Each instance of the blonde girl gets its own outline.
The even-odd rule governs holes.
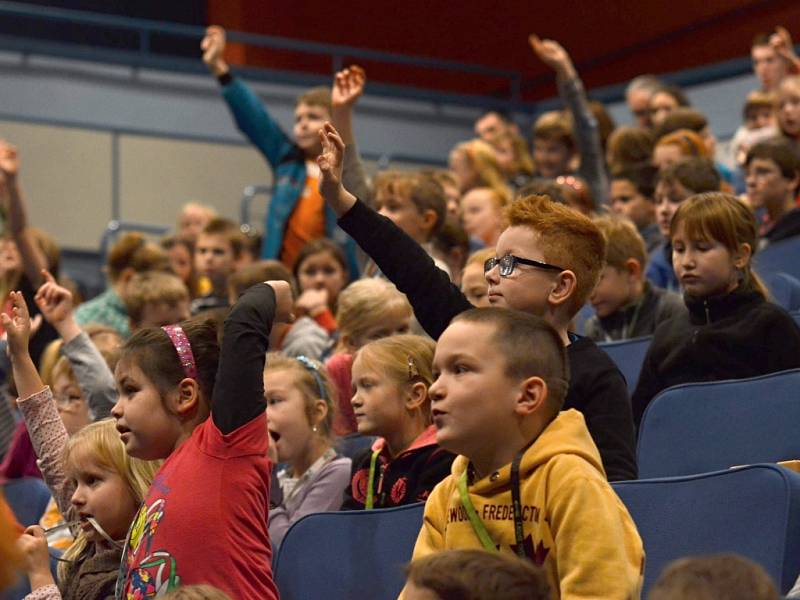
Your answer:
[[[387,507],[423,501],[438,482],[449,474],[453,455],[439,448],[435,440],[435,428],[431,423],[431,407],[427,390],[433,380],[432,363],[435,344],[428,338],[412,335],[399,335],[369,343],[358,351],[353,366],[354,393],[351,400],[360,434],[379,436],[370,449],[354,459],[351,480],[346,492],[343,509],[367,509]]]
[[[800,331],[792,318],[782,308],[769,302],[766,288],[752,269],[752,257],[758,241],[756,221],[749,208],[732,195],[719,192],[707,192],[692,196],[679,205],[671,221],[670,232],[674,270],[683,289],[688,313],[674,317],[658,326],[643,366],[642,373],[632,399],[634,418],[638,425],[649,401],[661,390],[680,383],[750,377],[800,367]]]
[[[273,479],[272,497],[269,518],[269,532],[273,548],[277,549],[290,525],[308,513],[339,510],[343,492],[349,481],[351,460],[337,455],[333,447],[333,418],[335,410],[334,390],[322,364],[305,357],[290,358],[277,353],[269,353],[264,372],[264,392],[267,405],[266,413],[270,438],[270,455],[274,463],[286,465]]]
[[[356,432],[356,423],[349,401],[351,394],[351,369],[355,352],[368,342],[396,334],[408,333],[413,312],[407,298],[397,290],[394,285],[383,279],[371,278],[357,281],[346,288],[339,296],[336,318],[339,328],[339,337],[336,347],[336,353],[327,360],[325,366],[328,374],[334,383],[338,396],[338,413],[334,422],[334,432],[338,435],[346,435]]]
[[[483,244],[491,246],[495,245],[500,234],[505,228],[503,217],[503,211],[510,202],[511,198],[506,189],[497,189],[486,187],[478,187],[470,190],[464,195],[461,201],[461,208],[462,220],[465,231],[471,236],[479,239]]]
[[[111,419],[88,425],[69,438],[50,388],[43,385],[27,350],[30,333],[30,317],[20,292],[11,292],[13,317],[4,314],[2,318],[7,332],[13,371],[20,398],[18,402],[28,428],[44,477],[60,509],[77,533],[74,542],[64,554],[59,570],[59,583],[57,587],[50,572],[47,539],[39,526],[29,527],[17,543],[25,559],[25,565],[34,598],[113,598],[123,541],[146,491],[152,481],[159,464],[132,459],[127,454]]]
[[[449,162],[450,169],[455,176],[460,190],[462,194],[475,187],[486,186],[498,189],[506,188],[505,177],[497,157],[495,149],[488,143],[477,139],[457,144],[450,153]]]
[[[473,306],[481,308],[490,306],[488,295],[488,283],[485,276],[484,265],[487,260],[495,257],[495,247],[489,247],[477,251],[469,257],[463,270],[461,282],[461,290],[465,297]]]

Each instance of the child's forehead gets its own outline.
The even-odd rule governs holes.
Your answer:
[[[316,115],[325,116],[329,116],[329,112],[327,108],[322,105],[316,104],[311,104],[304,102],[299,102],[296,106],[294,111],[296,115],[310,113]]]

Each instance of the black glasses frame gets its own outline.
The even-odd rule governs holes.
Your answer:
[[[493,257],[486,260],[484,264],[484,273],[488,272],[498,264],[501,277],[507,277],[511,275],[518,264],[536,267],[541,269],[560,272],[566,270],[561,267],[554,265],[530,259],[526,259],[512,254],[508,254],[500,258]]]

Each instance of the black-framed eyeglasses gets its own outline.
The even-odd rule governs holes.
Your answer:
[[[484,273],[488,272],[498,264],[501,277],[507,277],[512,274],[517,264],[521,264],[531,266],[542,269],[560,272],[566,270],[561,267],[554,265],[534,260],[522,258],[511,254],[508,254],[500,258],[490,258],[484,262]]]

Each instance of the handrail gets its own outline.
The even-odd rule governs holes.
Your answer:
[[[368,49],[351,46],[331,44],[266,35],[229,31],[227,35],[228,40],[253,46],[286,50],[330,57],[332,70],[339,70],[344,63],[344,58],[357,59],[399,65],[404,65],[484,76],[507,80],[509,101],[519,103],[522,74],[517,71],[449,60]],[[199,26],[164,22],[146,19],[95,13],[87,11],[32,5],[3,0],[0,4],[0,16],[38,19],[51,22],[98,26],[132,31],[138,34],[138,49],[132,51],[141,56],[153,56],[150,46],[151,35],[163,34],[188,38],[202,38],[206,28]],[[498,101],[495,96],[490,100]]]

